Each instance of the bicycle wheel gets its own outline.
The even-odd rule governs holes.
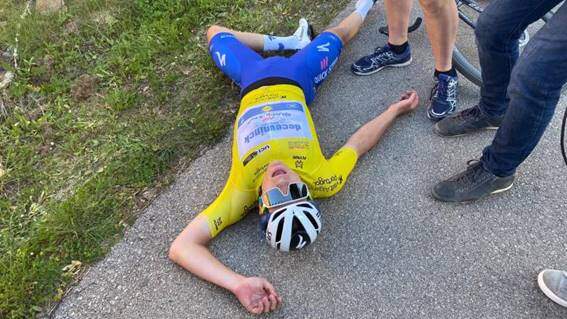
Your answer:
[[[452,59],[455,69],[475,85],[480,86],[482,85],[482,78],[480,68],[474,65],[462,54],[456,46],[453,51]]]
[[[460,22],[457,34],[457,39],[453,53],[453,64],[456,70],[475,85],[480,86],[482,83],[482,77],[476,44],[474,30],[476,26],[477,19],[489,2],[486,0],[456,0],[457,4]],[[524,32],[520,40],[520,52],[535,34],[552,15],[552,11],[540,20],[529,26]]]

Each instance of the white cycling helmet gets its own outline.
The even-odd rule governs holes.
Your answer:
[[[266,230],[266,238],[272,247],[285,252],[300,249],[315,241],[321,229],[321,215],[319,210],[312,201],[301,201],[300,202],[292,203],[284,207],[277,210],[270,215]]]

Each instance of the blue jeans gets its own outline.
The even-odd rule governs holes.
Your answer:
[[[539,19],[562,0],[493,0],[479,18],[476,30],[476,37],[482,71],[483,83],[479,105],[480,110],[488,116],[497,117],[504,116],[503,121],[491,145],[485,148],[481,160],[485,168],[500,177],[513,175],[518,167],[534,149],[554,114],[560,95],[562,86],[567,82],[567,3],[562,5],[551,20],[531,39],[520,56],[518,46],[519,39],[526,27]]]

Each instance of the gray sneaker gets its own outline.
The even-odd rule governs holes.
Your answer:
[[[504,117],[489,117],[482,112],[477,104],[476,106],[466,109],[452,116],[447,117],[435,124],[433,129],[436,134],[445,137],[453,137],[468,134],[483,129],[490,129],[494,130],[498,129]]]
[[[539,273],[538,278],[538,284],[543,293],[553,301],[558,304],[564,307],[567,307],[567,272],[558,270],[546,269]]]
[[[464,171],[453,176],[446,180],[441,182],[433,187],[432,194],[435,199],[446,202],[464,202],[473,201],[492,194],[503,192],[510,189],[513,185],[515,177],[514,175],[506,177],[499,177],[493,174],[484,168],[481,162],[477,160],[471,160],[467,163],[469,167]]]

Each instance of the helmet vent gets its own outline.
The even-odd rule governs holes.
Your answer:
[[[310,212],[306,211],[304,211],[304,212],[306,216],[309,220],[313,226],[315,230],[318,230],[319,228],[315,220]]]
[[[273,248],[282,251],[286,251],[302,249],[316,240],[321,230],[321,215],[317,207],[314,203],[307,201],[303,201],[289,204],[275,211],[269,218],[266,233],[266,239]]]
[[[280,210],[276,212],[273,217],[272,220],[278,220],[276,219],[286,211],[284,210]]]
[[[276,241],[280,241],[281,239],[282,234],[283,230],[284,223],[283,222],[279,222],[281,223],[278,223],[276,233],[276,238],[275,236]]]

